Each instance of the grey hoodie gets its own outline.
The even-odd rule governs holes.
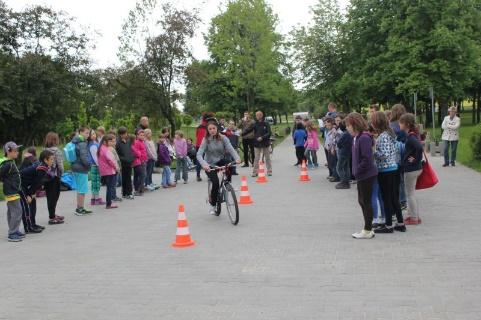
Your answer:
[[[71,168],[73,172],[80,173],[88,173],[90,169],[89,157],[89,153],[88,146],[86,141],[87,140],[82,137],[77,136],[72,139],[72,143],[76,144],[76,161],[72,164]]]
[[[211,137],[205,137],[202,142],[197,153],[197,159],[202,166],[206,166],[208,165],[213,166],[221,160],[226,158],[227,154],[230,154],[236,161],[240,161],[240,157],[232,146],[228,138],[223,135],[220,135],[221,139],[219,140],[214,139]]]

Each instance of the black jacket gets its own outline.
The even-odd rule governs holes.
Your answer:
[[[22,189],[21,184],[21,180],[20,173],[14,161],[15,160],[7,160],[0,165],[0,179],[3,183],[3,191],[5,196],[11,196],[20,195]]]
[[[254,147],[259,148],[265,148],[269,146],[270,144],[271,129],[269,123],[268,123],[264,121],[257,121],[256,119],[256,121],[253,126],[252,126],[243,132],[242,133],[243,137],[244,136],[253,131],[254,131]],[[262,140],[258,142],[258,140],[261,136]]]
[[[47,173],[48,171],[48,166],[43,163],[37,162],[32,165],[21,170],[20,172],[22,183],[22,188],[25,196],[31,196],[35,194],[42,186],[48,179]]]
[[[423,149],[421,144],[415,134],[409,134],[406,139],[405,149],[402,161],[402,165],[405,172],[410,172],[420,170],[422,169]],[[408,160],[411,156],[415,159],[413,162],[409,162]]]
[[[131,145],[130,141],[128,140],[125,142],[121,140],[123,139],[119,139],[117,143],[116,148],[119,158],[123,166],[128,165],[126,166],[130,166],[134,160],[134,157],[132,152]]]

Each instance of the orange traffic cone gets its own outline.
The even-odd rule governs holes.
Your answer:
[[[191,240],[190,232],[189,231],[188,224],[186,216],[184,212],[184,205],[180,204],[182,205],[179,205],[179,209],[177,223],[177,229],[175,242],[171,243],[173,247],[185,247],[192,246],[196,243],[195,242]]]
[[[253,202],[249,193],[248,189],[247,180],[245,176],[242,176],[241,178],[242,182],[241,186],[240,199],[239,204],[242,205],[248,205],[253,203]]]
[[[256,181],[258,183],[266,183],[267,181],[267,179],[265,173],[264,163],[260,160],[259,162],[258,177]]]
[[[307,168],[306,165],[305,160],[303,160],[301,168],[301,172],[300,176],[299,181],[303,182],[307,182],[311,180],[310,179],[307,172]]]

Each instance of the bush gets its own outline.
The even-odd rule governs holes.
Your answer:
[[[188,114],[184,114],[182,117],[183,124],[186,126],[190,126],[192,124],[193,120],[192,116]]]
[[[471,137],[472,153],[473,159],[476,160],[481,161],[481,132],[475,132]]]

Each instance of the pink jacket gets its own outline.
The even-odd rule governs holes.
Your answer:
[[[131,148],[134,158],[134,160],[131,167],[135,167],[147,162],[148,158],[147,152],[144,141],[137,139],[136,139]]]
[[[183,158],[187,156],[187,144],[186,140],[182,138],[183,139],[174,139],[174,146],[176,153],[177,158]]]
[[[310,131],[309,130],[306,142],[306,148],[309,150],[318,150],[319,148],[319,142],[317,129],[316,131],[315,129]]]
[[[107,146],[103,145],[101,146],[100,147],[100,152],[98,158],[98,163],[99,171],[101,176],[115,175],[118,169],[118,165],[116,161],[114,156]]]

